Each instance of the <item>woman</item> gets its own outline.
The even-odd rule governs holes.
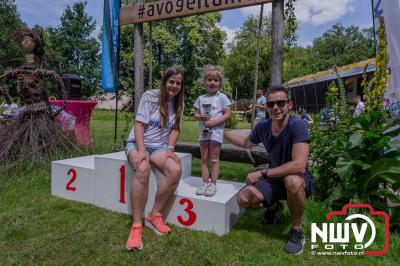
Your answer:
[[[129,237],[126,243],[127,250],[140,250],[143,248],[142,239],[142,221],[144,209],[147,201],[150,170],[150,165],[153,165],[161,171],[165,177],[162,182],[158,185],[154,204],[152,210],[146,218],[146,220],[157,234],[161,235],[169,233],[171,230],[164,222],[161,214],[174,193],[179,183],[181,172],[181,162],[178,156],[174,152],[174,148],[179,136],[180,130],[180,123],[183,112],[183,71],[175,67],[171,67],[164,73],[159,90],[150,90],[145,92],[142,97],[136,113],[135,121],[135,125],[130,134],[127,143],[125,151],[129,162],[134,170],[134,177],[131,185],[130,194],[130,198],[133,220]]]

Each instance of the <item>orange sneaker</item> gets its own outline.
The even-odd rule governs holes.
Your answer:
[[[149,224],[149,227],[158,235],[162,235],[170,233],[171,229],[163,222],[162,216],[159,212],[158,214],[153,214],[155,215],[149,214],[146,219],[146,220]]]
[[[132,225],[130,232],[129,237],[126,243],[126,249],[129,250],[141,250],[143,249],[142,236],[142,226],[140,225]]]

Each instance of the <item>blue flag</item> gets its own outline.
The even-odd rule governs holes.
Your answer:
[[[102,62],[101,71],[102,87],[104,91],[112,92],[116,91],[118,86],[119,72],[118,68],[119,62],[119,16],[121,4],[121,0],[104,0],[104,7],[102,39]]]

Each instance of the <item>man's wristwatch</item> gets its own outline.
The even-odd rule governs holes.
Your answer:
[[[268,168],[266,167],[267,168],[262,168],[261,171],[262,178],[264,179],[268,178]]]

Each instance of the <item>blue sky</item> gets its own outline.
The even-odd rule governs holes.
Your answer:
[[[345,25],[355,25],[362,28],[372,26],[371,4],[371,0],[297,0],[296,9],[296,14],[299,24],[298,32],[299,38],[299,45],[304,46],[311,44],[313,39],[320,36],[334,24],[340,22]],[[16,5],[22,19],[30,26],[37,24],[44,26],[51,26],[56,27],[60,23],[59,19],[67,5],[71,5],[78,0],[15,0]],[[228,41],[232,39],[236,30],[241,27],[247,16],[259,14],[259,6],[258,6],[223,11],[223,18],[220,24],[221,29],[226,30],[228,37]],[[99,31],[102,20],[102,16],[103,0],[88,0],[87,11],[97,22],[97,27],[96,31]],[[271,4],[266,4],[264,9],[267,14],[271,9]]]

